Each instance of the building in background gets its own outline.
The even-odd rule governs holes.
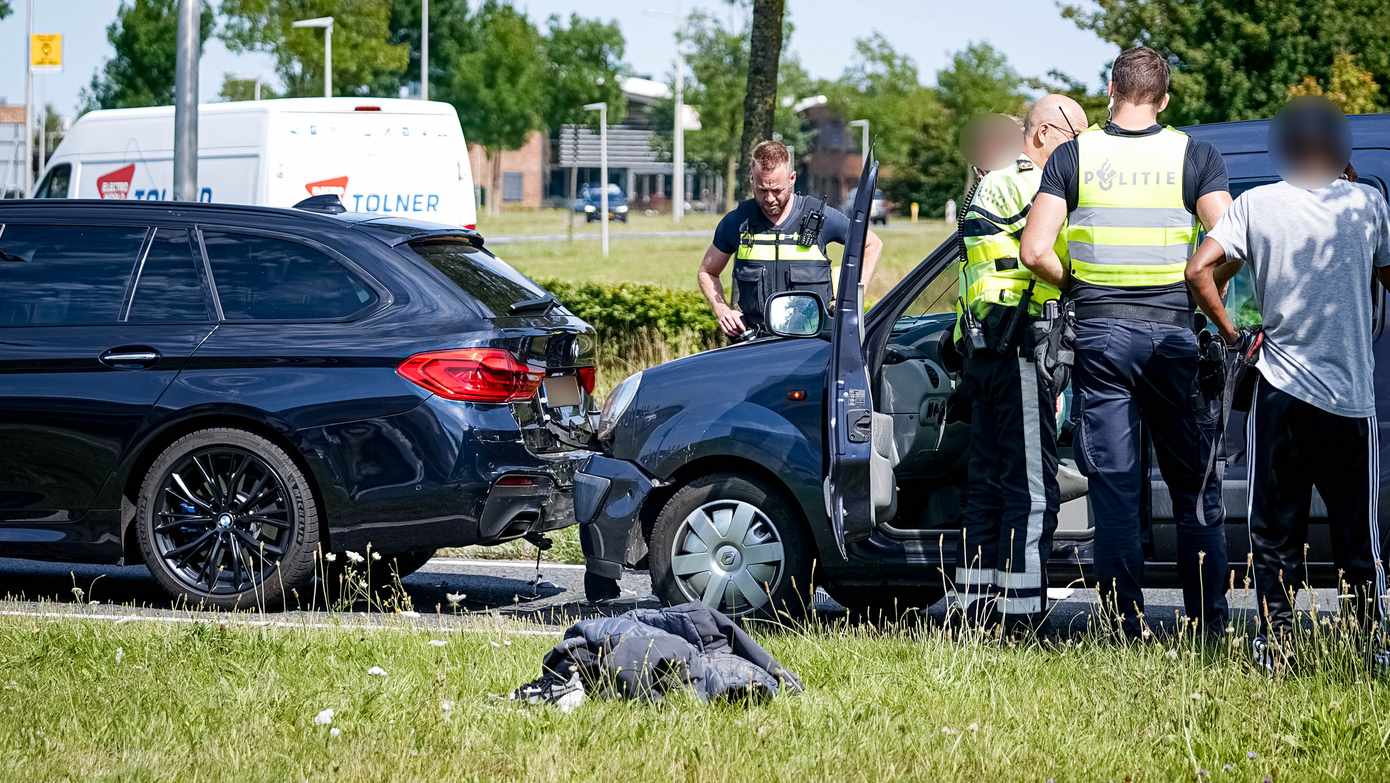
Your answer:
[[[826,95],[818,95],[803,99],[794,104],[794,109],[802,118],[810,139],[807,151],[797,151],[798,192],[810,195],[824,196],[830,204],[838,206],[846,199],[860,177],[863,160],[859,131],[848,128],[846,120],[830,109]]]
[[[503,210],[512,207],[537,208],[542,206],[546,183],[549,140],[545,133],[533,131],[520,149],[503,151],[497,161],[480,145],[468,143],[470,162],[479,197],[477,203],[480,208],[489,203],[493,195],[490,191],[494,184],[493,167],[495,161],[500,166],[502,175],[500,185]]]
[[[6,105],[0,100],[0,198],[15,198],[27,195],[23,193],[24,181],[24,124],[25,111],[23,106]]]

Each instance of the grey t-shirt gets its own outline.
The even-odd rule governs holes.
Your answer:
[[[1208,236],[1220,244],[1229,259],[1248,262],[1253,274],[1255,295],[1265,331],[1265,343],[1256,364],[1263,378],[1283,392],[1333,414],[1364,418],[1375,414],[1373,339],[1372,267],[1390,266],[1390,221],[1385,200],[1374,187],[1338,179],[1323,188],[1307,189],[1285,182],[1261,186],[1242,194]]]

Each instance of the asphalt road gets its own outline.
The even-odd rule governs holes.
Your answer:
[[[628,573],[622,581],[623,598],[600,608],[583,600],[582,566],[542,563],[540,584],[536,584],[534,563],[437,558],[403,582],[417,615],[395,616],[392,620],[437,626],[466,624],[489,618],[515,619],[559,628],[581,618],[620,612],[634,607],[658,605],[645,574]],[[0,615],[45,616],[57,613],[75,613],[133,620],[216,619],[220,615],[193,611],[174,604],[143,567],[88,566],[0,558]],[[1088,615],[1097,606],[1094,590],[1051,590],[1052,604],[1044,633],[1066,636],[1085,629]],[[375,622],[383,618],[379,611],[329,612],[321,606],[265,615],[253,615],[262,621],[293,623],[344,622]],[[1170,629],[1182,603],[1180,590],[1150,590],[1146,592],[1148,621],[1156,629]],[[1251,591],[1237,590],[1229,594],[1236,623],[1251,620],[1254,604]],[[844,611],[821,593],[816,608],[830,618]],[[1332,606],[1335,598],[1332,590],[1318,590],[1318,606]],[[938,623],[945,615],[945,601],[939,601],[928,613]],[[1300,594],[1300,605],[1307,606],[1313,596]]]

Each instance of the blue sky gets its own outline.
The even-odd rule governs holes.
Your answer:
[[[992,0],[988,14],[977,13],[977,4],[928,0],[787,0],[787,8],[795,28],[791,46],[813,76],[834,77],[843,70],[852,52],[852,40],[880,30],[896,48],[912,56],[928,82],[953,52],[976,40],[988,41],[1006,52],[1015,68],[1025,75],[1042,75],[1054,67],[1089,84],[1098,83],[1100,70],[1115,53],[1113,47],[1061,18],[1053,0]],[[114,19],[120,0],[34,0],[35,32],[64,34],[66,70],[35,77],[37,97],[70,116],[78,101],[78,92],[112,53],[104,29]],[[646,8],[675,12],[679,0],[615,0],[600,3],[569,0],[517,0],[538,23],[552,13],[616,18],[627,38],[627,60],[634,70],[663,80],[670,68],[675,18],[646,13]],[[0,23],[0,98],[12,104],[24,101],[24,0],[12,0],[16,12]],[[215,39],[206,44],[201,65],[200,91],[204,100],[215,99],[225,73],[260,74],[273,81],[273,63],[267,55],[232,55]],[[734,13],[724,0],[680,0],[683,11],[699,7],[726,14]],[[335,51],[336,58],[349,54]]]

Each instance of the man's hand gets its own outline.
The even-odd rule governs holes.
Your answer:
[[[737,337],[747,330],[742,318],[742,312],[721,302],[715,304],[714,311],[720,327],[729,337]]]
[[[1067,205],[1064,199],[1048,193],[1038,193],[1031,207],[1025,228],[1021,238],[1020,262],[1041,280],[1059,287],[1065,286],[1066,270],[1056,253],[1055,248],[1059,233],[1067,217]]]
[[[1234,344],[1238,338],[1238,333],[1224,306],[1217,277],[1219,269],[1228,281],[1238,269],[1241,262],[1227,258],[1224,248],[1214,239],[1207,237],[1188,261],[1185,270],[1185,278],[1196,304],[1214,325],[1228,346]]]

